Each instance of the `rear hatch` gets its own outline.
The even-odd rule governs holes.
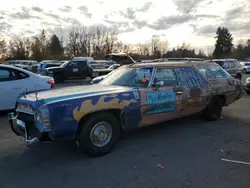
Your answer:
[[[122,67],[122,65],[126,65],[134,63],[136,63],[133,59],[132,57],[125,53],[112,53],[105,56],[105,58],[109,60],[114,61],[118,64],[120,64]]]

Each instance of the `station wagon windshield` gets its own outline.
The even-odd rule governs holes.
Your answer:
[[[98,84],[107,85],[125,86],[130,87],[147,87],[151,78],[152,74],[153,68],[138,68],[132,67],[134,68],[130,68],[124,67],[126,68],[121,68],[117,69],[110,74],[102,81]]]

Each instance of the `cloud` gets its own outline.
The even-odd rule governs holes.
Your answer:
[[[0,22],[0,32],[5,32],[9,31],[12,27],[13,26],[8,23],[3,21],[4,22]]]
[[[81,14],[84,14],[87,18],[91,18],[92,16],[91,12],[90,14],[88,8],[85,6],[81,6],[77,8],[80,10]]]
[[[194,11],[200,3],[206,1],[204,0],[187,0],[189,1],[185,0],[174,0],[175,5],[176,5],[178,10],[182,13],[187,14]]]
[[[3,19],[5,18],[2,16],[0,16],[0,20]]]
[[[205,18],[216,18],[219,16],[213,15],[200,14],[196,15],[187,14],[185,15],[175,15],[166,17],[162,17],[157,20],[154,24],[149,24],[148,27],[155,30],[163,30],[168,29],[176,25],[185,24],[183,23],[188,23],[190,21],[195,21],[200,18],[202,19]]]
[[[143,27],[148,25],[148,22],[145,20],[140,20],[142,21],[138,20],[134,20],[136,21],[133,21],[133,26],[134,26],[139,29],[141,29]]]
[[[136,10],[132,8],[127,8],[125,12],[120,12],[121,15],[128,19],[132,20],[136,19],[136,14],[135,16]]]
[[[39,7],[32,7],[32,10],[38,12],[44,12],[42,11],[44,10]]]
[[[61,17],[58,15],[51,13],[45,13],[43,14],[54,19],[59,20]]]
[[[31,19],[37,18],[35,19],[40,19],[40,17],[36,16],[34,16],[28,12],[26,11],[24,12],[17,12],[9,15],[10,17],[10,18],[18,20],[18,19],[22,20]]]
[[[233,32],[237,35],[245,35],[250,29],[250,24],[249,26],[250,21],[250,17],[249,4],[248,5],[244,5],[244,4],[229,10],[225,12],[225,15],[219,19],[217,24],[202,26],[204,27],[199,27],[197,24],[191,25],[193,27],[194,31],[195,34],[203,36],[211,36],[216,34],[216,31],[219,26],[225,27],[229,29],[229,32]]]
[[[63,6],[65,7],[59,8],[60,11],[65,12],[71,12],[72,8],[73,7],[67,6]]]
[[[138,8],[135,8],[137,9],[130,7],[128,8],[124,11],[119,11],[118,14],[123,16],[123,17],[128,19],[131,20],[135,20],[136,18],[136,13],[139,12],[146,12],[153,6],[152,2],[149,2],[145,3],[142,7]],[[111,14],[112,16],[112,13]]]
[[[144,4],[143,7],[137,9],[137,11],[142,12],[146,12],[153,6],[152,2],[148,2]]]

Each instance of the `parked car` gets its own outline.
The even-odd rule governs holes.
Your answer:
[[[229,74],[238,79],[241,80],[243,71],[243,67],[242,67],[240,62],[238,60],[234,59],[214,59],[210,60],[206,60],[205,62],[213,62],[218,64],[219,65],[229,73]]]
[[[54,77],[56,83],[61,83],[65,81],[65,80],[76,79],[84,79],[88,77],[94,77],[93,73],[92,75],[92,70],[88,65],[87,61],[91,61],[94,59],[91,57],[74,57],[71,61],[67,61],[61,65],[62,66],[56,67],[46,68],[45,75],[47,75],[53,77]]]
[[[250,73],[250,62],[244,62],[243,69],[243,73],[245,74]]]
[[[247,94],[250,95],[250,77],[248,77],[245,82],[244,84],[244,88]]]
[[[123,131],[134,129],[147,126],[190,115],[202,112],[204,119],[214,121],[220,119],[222,108],[231,104],[242,97],[244,92],[242,84],[239,80],[234,78],[218,65],[213,63],[200,63],[169,62],[160,64],[154,63],[125,65],[111,72],[104,80],[97,84],[88,86],[78,86],[41,92],[37,93],[37,100],[34,100],[36,94],[30,94],[25,97],[20,98],[17,103],[17,116],[13,113],[9,114],[11,128],[17,135],[24,136],[28,144],[39,140],[42,142],[47,141],[67,139],[74,139],[85,153],[92,156],[101,156],[109,153],[118,141]]]
[[[10,110],[15,108],[16,100],[22,95],[26,93],[42,90],[44,90],[51,89],[54,85],[54,79],[50,77],[45,77],[37,75],[29,71],[19,68],[11,66],[5,65],[0,65],[0,110]]]
[[[106,75],[99,76],[92,79],[90,83],[92,84],[96,84],[103,80],[107,75],[108,75],[113,71],[110,71],[110,73]],[[110,66],[109,69],[114,70],[120,67],[120,65],[118,64],[114,64]]]
[[[9,65],[14,66],[20,62],[19,60],[9,60],[4,62],[5,65]]]
[[[34,60],[19,60],[19,63],[14,65],[14,66],[27,70],[32,71],[36,68],[38,67],[38,62]]]
[[[106,55],[106,57],[105,58],[116,63],[116,64],[125,65],[131,64],[133,63],[137,63],[133,58],[126,53],[113,53]]]
[[[62,64],[56,61],[52,61],[54,62],[50,61],[49,62],[47,61],[41,61],[39,65],[37,71],[38,74],[45,75],[46,73],[46,68],[56,67],[60,67]]]

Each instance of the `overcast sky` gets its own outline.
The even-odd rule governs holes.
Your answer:
[[[89,0],[87,1],[73,0],[8,0],[1,3],[0,10],[0,32],[2,36],[11,36],[15,35],[24,36],[28,36],[36,34],[42,29],[48,29],[49,31],[58,30],[57,28],[62,27],[61,31],[67,32],[69,27],[83,25],[104,24],[108,26],[117,26],[120,31],[119,39],[127,43],[133,43],[142,42],[149,39],[153,35],[159,35],[169,41],[170,46],[180,45],[183,41],[195,47],[213,45],[215,33],[218,26],[224,26],[229,28],[235,40],[250,38],[250,0],[156,0],[152,1],[146,0]]]

